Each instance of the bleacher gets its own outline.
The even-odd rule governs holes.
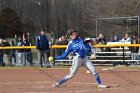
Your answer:
[[[131,57],[131,51],[130,51],[128,46],[117,46],[113,47],[109,47],[103,48],[105,47],[99,48],[95,48],[96,55],[96,59],[91,60],[94,64],[107,65],[107,64],[114,65],[119,65],[123,64],[128,65],[136,64],[140,64],[140,60],[139,59],[135,60],[132,60]],[[61,60],[57,60],[55,61],[57,65],[65,63],[63,64],[65,65],[70,65],[72,61],[72,57],[70,60],[69,57],[65,58],[67,59]],[[111,46],[115,45],[119,45],[124,44],[131,45],[130,42],[122,43],[124,42],[109,42],[105,45]],[[139,57],[140,53],[139,55],[139,52],[137,56]]]

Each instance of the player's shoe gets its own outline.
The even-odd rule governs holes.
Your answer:
[[[88,69],[86,72],[87,73],[89,73],[87,74],[91,73]]]
[[[58,83],[54,84],[53,83],[53,87],[59,87],[61,85]]]
[[[107,88],[110,87],[102,84],[101,84],[97,86],[100,88]]]
[[[51,68],[51,66],[47,66],[47,68]]]

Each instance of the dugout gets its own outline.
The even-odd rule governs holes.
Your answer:
[[[140,37],[140,17],[138,16],[131,16],[129,17],[118,17],[102,18],[96,18],[96,36],[97,38],[100,33],[101,33],[105,35],[107,40],[107,41],[111,40],[114,35],[116,35],[120,36],[120,39],[123,38],[124,34],[127,33],[136,33],[139,39]]]

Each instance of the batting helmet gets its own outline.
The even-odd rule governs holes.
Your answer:
[[[69,29],[67,35],[71,35],[72,33],[77,32],[75,29]]]

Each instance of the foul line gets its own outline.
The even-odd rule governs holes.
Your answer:
[[[27,84],[32,84],[32,83],[36,84],[34,83],[39,84],[52,84],[57,82],[49,82],[45,81],[43,82],[12,82],[0,83],[2,85],[3,84],[7,85],[8,84],[25,84],[26,83]],[[89,85],[94,84],[94,85],[98,83],[87,83],[75,82],[68,82],[71,83],[80,84],[84,84]]]
[[[21,92],[24,93],[77,93],[90,92],[97,92],[97,90],[82,90],[80,91],[71,91],[59,92]]]

